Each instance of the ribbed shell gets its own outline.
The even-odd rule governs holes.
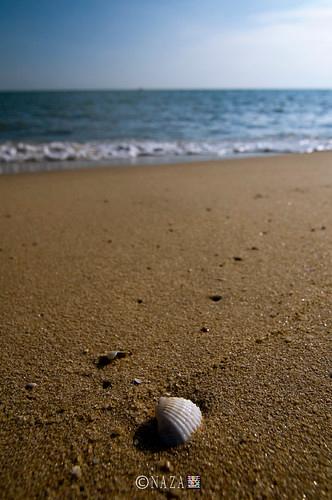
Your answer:
[[[175,446],[184,443],[189,440],[194,431],[200,426],[202,419],[202,415],[200,409],[191,401],[183,398],[173,397],[161,397],[156,408],[156,416],[158,424],[158,430],[161,440],[168,446]]]

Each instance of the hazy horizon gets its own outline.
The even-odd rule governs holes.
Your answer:
[[[136,87],[130,88],[44,88],[22,89],[0,89],[0,92],[4,93],[44,92],[165,92],[182,92],[180,91],[186,92],[223,91],[273,91],[277,92],[290,91],[332,91],[332,86],[330,87],[255,87],[222,87],[188,88],[176,88],[178,87],[161,88]]]

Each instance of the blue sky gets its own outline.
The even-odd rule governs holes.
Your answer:
[[[325,0],[84,0],[0,0],[0,89],[146,88],[308,88],[313,87],[332,88],[332,1]]]

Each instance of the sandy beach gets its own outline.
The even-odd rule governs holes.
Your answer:
[[[332,153],[172,165],[131,167],[0,176],[0,378],[0,497],[9,500],[44,498],[54,499],[191,498],[199,492],[175,487],[190,475],[201,475],[201,496],[208,499],[331,499],[331,427],[329,422],[332,373],[331,357],[332,225]],[[164,394],[192,399],[202,410],[204,423],[187,445],[164,450],[156,437],[154,414],[156,401]],[[132,353],[101,368],[95,363],[99,356],[116,349]],[[136,477],[165,478],[167,488],[136,488]]]

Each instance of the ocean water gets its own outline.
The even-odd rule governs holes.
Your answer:
[[[5,92],[0,92],[0,173],[70,167],[83,165],[157,162],[196,159],[213,159],[242,156],[300,152],[309,153],[332,150],[332,90],[213,90],[191,91],[137,91]]]

